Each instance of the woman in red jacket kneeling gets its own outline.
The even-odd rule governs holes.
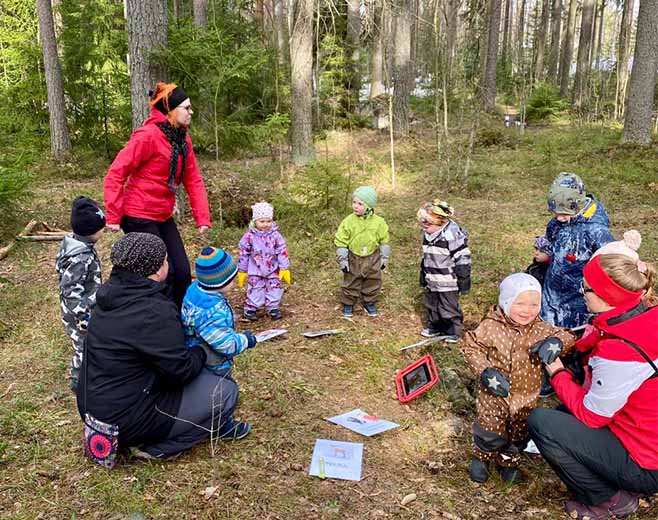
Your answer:
[[[596,314],[589,332],[579,341],[592,347],[583,387],[574,381],[559,359],[547,366],[553,386],[563,405],[557,409],[535,409],[528,419],[530,434],[541,453],[573,495],[574,499],[566,503],[566,509],[572,518],[599,520],[614,515],[619,518],[637,511],[639,496],[658,493],[658,306],[649,306],[648,301],[656,276],[655,268],[638,259],[636,254],[604,254],[593,257],[584,269],[584,279],[581,289],[589,311]]]
[[[107,225],[112,231],[145,232],[158,236],[165,242],[170,265],[168,282],[172,291],[172,298],[180,309],[185,292],[191,281],[190,267],[183,243],[172,216],[175,204],[176,193],[182,183],[187,192],[197,228],[202,235],[211,225],[207,196],[203,180],[198,169],[190,137],[187,132],[193,112],[189,98],[181,87],[160,82],[156,86],[150,102],[152,108],[150,116],[143,125],[132,134],[131,138],[112,163],[104,181],[104,197]]]

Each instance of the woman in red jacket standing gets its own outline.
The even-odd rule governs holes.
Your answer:
[[[187,191],[196,225],[200,233],[204,234],[211,225],[207,196],[203,180],[198,169],[190,137],[187,132],[193,112],[189,98],[183,89],[175,85],[158,82],[151,98],[151,114],[142,127],[136,130],[112,163],[104,181],[104,197],[107,225],[112,231],[145,232],[159,236],[166,244],[170,268],[169,282],[174,302],[180,307],[186,290],[191,282],[190,266],[183,243],[173,218],[176,192],[182,184]]]
[[[528,419],[530,434],[541,453],[575,497],[564,506],[572,518],[598,520],[614,515],[619,518],[637,511],[639,496],[658,493],[658,306],[648,305],[656,274],[655,269],[638,258],[633,250],[610,254],[606,251],[592,258],[584,268],[584,279],[581,289],[589,311],[596,314],[589,332],[579,341],[591,348],[584,385],[580,386],[558,359],[547,367],[554,388],[563,405],[557,409],[535,409]]]

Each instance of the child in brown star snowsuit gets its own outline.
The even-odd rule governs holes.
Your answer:
[[[522,480],[517,468],[521,452],[528,440],[527,417],[536,404],[541,382],[541,362],[550,363],[573,346],[575,339],[571,333],[548,324],[538,318],[541,302],[541,286],[535,278],[525,273],[515,273],[504,279],[500,286],[498,305],[493,307],[475,330],[467,332],[462,350],[467,361],[480,380],[476,401],[476,418],[472,427],[475,456],[471,461],[469,471],[471,479],[477,482],[485,482],[489,476],[489,463],[494,462],[504,481],[513,483]]]

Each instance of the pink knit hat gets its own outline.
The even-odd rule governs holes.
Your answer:
[[[623,233],[623,240],[608,243],[600,248],[593,254],[592,258],[599,255],[606,254],[621,254],[627,256],[636,262],[640,259],[637,251],[642,241],[640,233],[636,230],[632,229]]]
[[[252,206],[252,220],[267,219],[273,219],[273,207],[268,203],[263,201],[257,203]]]

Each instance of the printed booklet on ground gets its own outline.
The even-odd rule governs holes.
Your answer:
[[[351,411],[334,417],[327,418],[328,421],[342,426],[362,435],[369,437],[397,427],[400,426],[396,423],[382,419],[376,416],[370,415],[360,409],[355,409]]]
[[[321,478],[333,478],[346,480],[361,481],[363,451],[363,444],[337,441],[317,438],[313,453],[309,473],[312,476],[317,476]]]
[[[287,333],[287,329],[270,329],[260,332],[255,335],[257,342],[260,343],[271,339]]]

